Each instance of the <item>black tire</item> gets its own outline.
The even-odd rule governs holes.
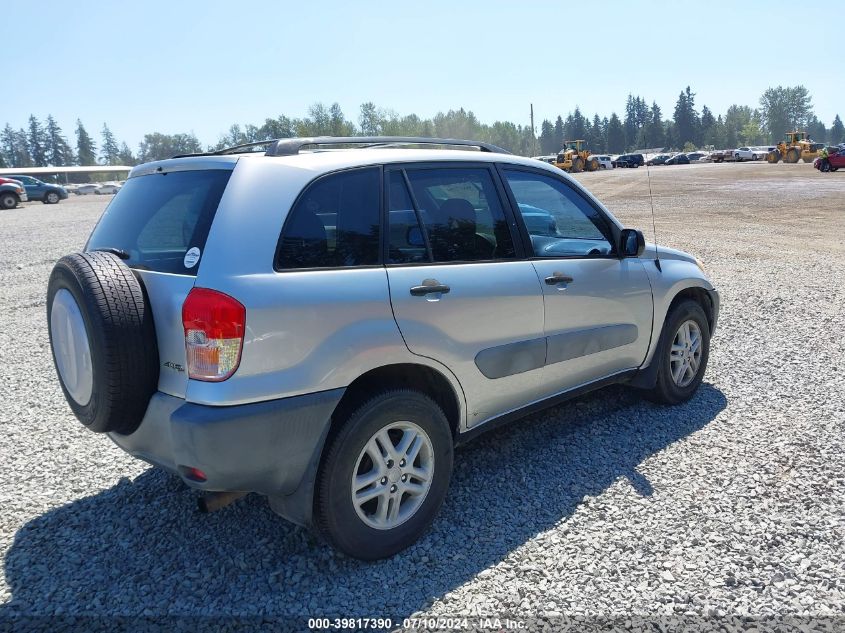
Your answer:
[[[159,361],[152,312],[142,285],[130,269],[115,255],[104,252],[88,252],[65,256],[56,263],[49,280],[47,299],[47,318],[54,363],[64,395],[77,418],[92,431],[130,434],[137,428],[157,387],[159,371]],[[77,402],[66,387],[60,373],[53,344],[52,308],[56,293],[63,289],[69,291],[81,313],[90,350],[93,385],[88,402]]]
[[[60,197],[58,193],[52,191],[48,191],[45,195],[43,199],[43,204],[56,204],[60,201]]]
[[[667,317],[661,335],[660,344],[656,354],[660,354],[652,362],[659,362],[656,385],[646,392],[646,397],[655,402],[672,405],[681,403],[691,398],[700,385],[704,375],[709,357],[710,335],[710,329],[708,320],[700,304],[692,300],[685,300],[674,307]],[[678,386],[672,378],[670,358],[672,342],[681,325],[689,320],[695,321],[701,333],[701,344],[702,352],[698,369],[696,375],[689,384],[683,387]]]
[[[756,154],[752,154],[751,159],[752,160],[756,161],[758,158]]]
[[[415,543],[430,526],[438,512],[448,489],[452,469],[453,453],[452,435],[446,418],[439,406],[427,396],[412,390],[395,390],[378,395],[357,409],[345,422],[326,450],[318,474],[315,505],[316,524],[319,530],[333,546],[350,556],[364,560],[375,560],[391,556]],[[364,447],[377,432],[392,422],[399,421],[412,422],[424,430],[432,443],[434,459],[434,470],[431,486],[420,506],[407,520],[391,529],[377,529],[365,523],[357,513],[352,500],[351,485],[359,457]]]
[[[19,202],[19,198],[14,194],[10,192],[4,192],[0,194],[0,208],[8,210],[16,208]]]

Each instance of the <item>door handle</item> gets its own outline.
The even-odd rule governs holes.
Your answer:
[[[560,272],[554,272],[553,275],[549,276],[545,278],[545,283],[549,285],[556,285],[562,283],[570,283],[574,281],[573,277],[566,275]]]
[[[450,287],[433,279],[425,279],[421,285],[411,287],[410,290],[411,295],[416,296],[424,296],[429,294],[440,293],[445,294],[450,292]]]

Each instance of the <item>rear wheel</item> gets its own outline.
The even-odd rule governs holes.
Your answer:
[[[652,401],[668,404],[677,404],[688,400],[698,388],[703,378],[709,356],[710,332],[709,324],[701,305],[692,300],[686,300],[676,306],[667,317],[661,336],[661,343],[654,361],[659,363],[656,385],[646,394]]]
[[[751,159],[755,161],[759,158],[758,157],[756,154],[752,154],[752,155]]]
[[[599,162],[598,160],[594,158],[590,158],[587,162],[586,166],[587,170],[591,172],[596,171],[599,169]]]
[[[388,557],[412,545],[428,528],[438,512],[446,493],[451,475],[453,446],[450,428],[442,410],[427,396],[411,390],[396,390],[376,396],[353,413],[343,425],[328,449],[318,475],[316,509],[317,525],[331,544],[348,555],[365,560],[373,560]]]
[[[9,192],[4,192],[0,194],[0,208],[7,209],[13,209],[17,206],[19,201],[18,197],[14,194]]]
[[[787,151],[785,162],[793,164],[798,162],[800,158],[800,152],[797,148],[792,148]]]
[[[572,173],[579,173],[583,171],[584,165],[584,160],[579,157],[574,157],[572,161],[572,165],[571,170]]]

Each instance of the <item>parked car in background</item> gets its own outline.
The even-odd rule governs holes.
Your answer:
[[[600,169],[613,169],[613,162],[610,155],[592,155],[591,158],[597,159],[599,163]]]
[[[671,165],[690,164],[690,161],[686,154],[679,153],[666,160],[664,164],[667,165]]]
[[[624,154],[619,156],[614,160],[612,162],[614,167],[637,168],[645,164],[645,160],[643,154]]]
[[[94,192],[97,195],[112,195],[117,193],[120,189],[120,185],[113,183],[103,183],[96,188]]]
[[[556,155],[544,155],[542,156],[536,156],[532,157],[536,160],[537,160],[551,164],[553,164],[556,160]]]
[[[765,159],[770,150],[766,147],[742,147],[734,150],[734,157],[737,162],[740,162],[746,160],[760,160]]]
[[[41,201],[45,204],[55,204],[68,197],[67,191],[62,187],[46,183],[30,176],[20,175],[9,175],[8,177],[21,182],[25,188],[28,197],[30,201]]]
[[[709,153],[705,152],[696,151],[692,152],[686,154],[690,162],[708,162],[702,159],[709,159]]]
[[[77,187],[74,192],[77,195],[85,195],[96,194],[96,191],[100,185],[94,184],[84,184]]]
[[[662,165],[670,158],[671,158],[671,154],[658,154],[653,156],[647,161],[647,165],[651,166]]]
[[[838,147],[832,147],[828,148],[828,153],[829,152],[826,164],[821,157],[814,158],[813,166],[817,169],[823,172],[835,172],[840,168],[845,167],[845,145]]]
[[[15,209],[19,203],[26,202],[28,198],[26,190],[23,184],[17,180],[4,177],[0,179],[0,209]]]

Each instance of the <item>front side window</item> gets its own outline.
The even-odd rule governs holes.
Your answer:
[[[283,229],[276,268],[287,269],[342,267],[374,265],[379,263],[380,210],[379,191],[379,171],[376,167],[335,173],[318,179],[307,188],[292,208]]]
[[[485,168],[447,167],[445,168],[397,170],[391,172],[389,179],[390,263],[404,263],[417,261],[450,262],[463,262],[511,259],[515,257],[514,244],[501,202],[490,171]],[[405,177],[410,185],[410,192],[405,184]]]
[[[505,176],[530,237],[534,255],[538,257],[585,257],[610,255],[613,251],[609,237],[610,233],[605,220],[592,204],[574,189],[553,177],[525,171],[505,170]]]

